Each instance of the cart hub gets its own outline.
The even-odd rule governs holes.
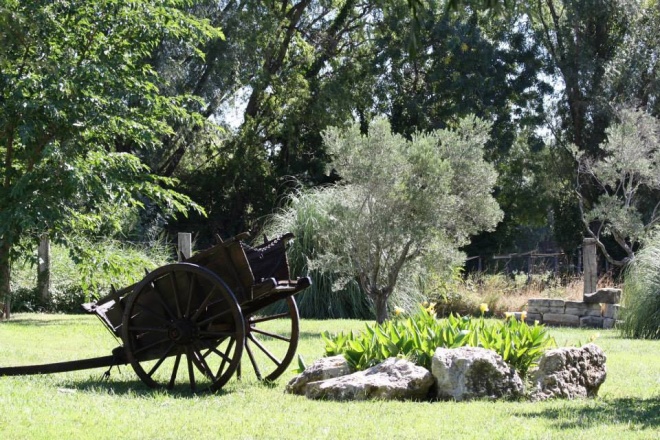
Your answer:
[[[191,320],[187,319],[182,319],[173,322],[168,329],[168,335],[171,340],[176,343],[182,345],[190,344],[193,340],[195,336],[196,328],[194,324]]]

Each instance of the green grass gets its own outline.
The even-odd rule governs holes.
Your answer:
[[[269,386],[248,378],[240,382],[233,379],[218,393],[213,395],[172,394],[152,390],[143,385],[129,366],[114,369],[109,381],[100,381],[104,369],[39,376],[0,378],[0,432],[3,439],[179,439],[183,438],[272,439],[352,439],[523,438],[527,439],[546,438],[660,438],[660,341],[620,339],[616,331],[601,331],[596,341],[607,354],[608,377],[597,399],[533,403],[480,401],[467,403],[445,402],[325,402],[284,394],[284,386],[295,374],[289,371],[273,385]],[[0,323],[0,365],[4,366],[72,360],[109,354],[118,343],[93,316],[18,314],[13,321]],[[324,348],[319,333],[363,328],[363,322],[345,320],[321,321],[305,320],[301,322],[300,352],[308,363],[321,356]],[[597,332],[593,330],[551,329],[559,346],[587,341]]]

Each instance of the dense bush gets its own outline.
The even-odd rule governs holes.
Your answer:
[[[622,326],[619,327],[623,336],[635,338],[654,339],[660,339],[660,232],[657,231],[641,250],[637,254],[626,270],[625,281],[623,292]]]
[[[530,367],[535,365],[545,350],[556,345],[554,340],[547,332],[544,326],[536,324],[531,326],[510,316],[505,321],[487,322],[482,318],[460,317],[451,314],[447,319],[439,320],[435,318],[435,311],[432,306],[427,308],[421,308],[419,312],[409,317],[398,316],[381,324],[367,325],[364,332],[357,334],[350,332],[331,335],[326,332],[322,335],[326,344],[325,351],[326,356],[344,355],[349,363],[357,369],[362,370],[377,364],[390,357],[407,357],[413,362],[430,370],[433,355],[437,347],[454,348],[464,346],[482,347],[495,351],[524,378]],[[482,311],[488,310],[484,303]]]
[[[80,304],[108,293],[111,284],[118,288],[130,285],[140,280],[144,275],[145,269],[152,270],[172,260],[166,245],[152,242],[149,246],[129,244],[107,239],[97,242],[92,242],[81,238],[73,252],[63,247],[55,245],[51,247],[51,261],[50,274],[51,280],[50,297],[47,301],[43,299],[37,289],[37,267],[28,258],[13,266],[12,279],[12,309],[16,312],[28,311],[67,312],[80,312]]]

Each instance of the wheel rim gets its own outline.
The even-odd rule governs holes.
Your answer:
[[[286,371],[296,353],[299,336],[299,316],[297,306],[294,297],[289,297],[280,301],[284,303],[281,307],[274,306],[273,310],[281,310],[283,306],[286,311],[279,313],[260,314],[255,313],[246,317],[246,331],[245,348],[252,369],[258,380],[273,381]]]
[[[223,280],[210,270],[193,264],[179,263],[161,267],[150,273],[136,287],[128,299],[122,322],[122,336],[127,357],[136,373],[144,383],[151,387],[165,387],[171,389],[178,385],[188,385],[192,391],[219,389],[230,379],[239,366],[245,339],[244,319],[235,297]]]

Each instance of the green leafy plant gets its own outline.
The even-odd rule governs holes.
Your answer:
[[[538,360],[545,350],[556,345],[554,340],[547,332],[544,326],[537,324],[531,326],[512,316],[503,321],[489,322],[484,320],[483,315],[479,318],[462,317],[452,314],[447,319],[439,320],[435,318],[435,309],[431,307],[422,307],[415,315],[385,321],[381,324],[367,324],[364,331],[357,334],[350,332],[331,335],[327,331],[322,334],[326,356],[343,355],[352,366],[358,370],[363,370],[377,364],[390,357],[406,358],[417,364],[430,370],[432,357],[438,347],[453,348],[464,346],[483,347],[495,351],[523,377]],[[488,307],[482,307],[482,313],[486,312]]]

